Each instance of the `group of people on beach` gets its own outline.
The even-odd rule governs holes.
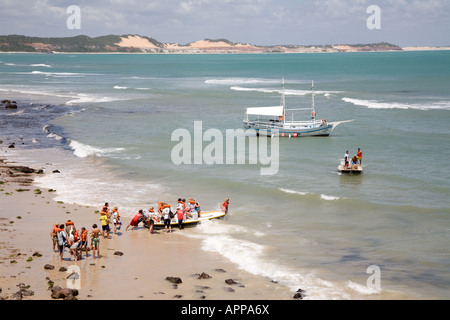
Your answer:
[[[82,226],[81,230],[77,230],[73,221],[69,220],[62,224],[54,224],[51,232],[51,236],[53,244],[53,251],[54,253],[57,246],[61,262],[63,261],[64,249],[69,248],[70,255],[73,255],[75,261],[81,260],[83,251],[86,253],[86,259],[88,256],[88,230]],[[91,245],[90,249],[93,250],[93,258],[95,261],[96,253],[99,258],[100,256],[100,250],[99,245],[101,232],[95,223],[92,227],[93,228],[90,234],[91,240]]]
[[[63,261],[64,249],[69,248],[70,255],[77,261],[82,259],[82,253],[84,252],[87,259],[89,250],[88,243],[88,233],[91,239],[91,243],[90,248],[93,252],[93,261],[96,257],[100,258],[100,238],[109,239],[111,230],[110,223],[114,224],[114,235],[121,227],[121,219],[117,206],[110,210],[109,203],[106,202],[100,211],[101,230],[96,224],[92,224],[92,229],[90,233],[84,226],[81,230],[77,230],[73,221],[69,220],[62,224],[55,223],[50,234],[53,244],[53,252],[56,252],[55,247],[59,253],[60,261]],[[171,223],[175,216],[170,205],[162,201],[159,201],[156,213],[151,206],[146,213],[141,209],[132,219],[126,228],[126,232],[131,225],[133,231],[141,221],[149,229],[149,233],[153,234],[153,227],[155,222],[159,223],[163,220],[166,233],[172,232],[171,227]],[[182,229],[183,220],[200,217],[201,211],[199,203],[191,198],[186,205],[186,199],[178,198],[176,210],[178,226]],[[229,198],[226,198],[224,202],[220,205],[223,212],[228,213]]]
[[[74,260],[77,261],[82,259],[82,253],[85,252],[87,259],[89,250],[88,243],[88,230],[83,226],[81,230],[77,230],[73,221],[69,220],[62,224],[54,224],[51,232],[51,236],[53,244],[53,251],[54,253],[57,246],[60,257],[60,261],[63,261],[64,249],[69,247],[69,254],[74,256]],[[114,235],[120,229],[121,225],[119,212],[117,207],[115,207],[110,211],[108,202],[105,204],[100,212],[101,229],[95,224],[92,225],[92,229],[89,235],[91,239],[91,243],[90,248],[93,252],[93,259],[95,260],[96,256],[100,259],[100,236],[107,240],[110,236],[110,228],[109,224],[111,220],[114,225]]]
[[[357,149],[357,154],[352,157],[351,162],[351,166],[349,159],[350,159],[349,155],[349,151],[346,151],[345,155],[344,156],[344,168],[347,169],[351,167],[353,169],[355,169],[359,162],[359,165],[362,165],[362,152],[360,148]]]

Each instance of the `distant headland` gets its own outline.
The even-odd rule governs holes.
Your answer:
[[[206,39],[193,42],[183,45],[176,43],[162,43],[150,37],[129,34],[127,35],[109,35],[96,37],[92,38],[88,36],[82,35],[71,37],[32,37],[21,35],[10,35],[0,36],[0,52],[26,52],[49,53],[166,53],[186,54],[200,53],[305,53],[338,52],[364,52],[387,51],[402,51],[403,49],[396,45],[383,42],[371,44],[345,44],[323,45],[277,45],[263,46],[246,43],[234,43],[226,39]],[[410,46],[409,50],[413,50]]]

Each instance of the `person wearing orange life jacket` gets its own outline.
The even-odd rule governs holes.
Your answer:
[[[70,247],[70,252],[71,256],[73,253],[74,257],[74,261],[78,261],[78,257],[79,255],[77,250],[78,250],[80,243],[80,236],[79,231],[74,228],[72,231],[72,235],[71,239],[72,243]]]
[[[164,208],[170,207],[170,205],[164,202],[160,201],[158,201],[158,211],[160,215],[161,215]]]
[[[68,235],[70,239],[71,238],[72,232],[72,231],[75,227],[74,222],[70,220],[67,220],[65,223],[65,231],[67,235]]]
[[[60,230],[60,228],[58,224],[53,224],[52,230],[50,234],[51,236],[53,247],[53,254],[59,250],[58,247],[58,238],[57,234]],[[56,251],[55,249],[56,247]]]
[[[101,212],[106,212],[104,213],[109,214],[109,203],[106,202],[104,206],[102,208]]]
[[[148,210],[149,214],[149,218],[148,222],[149,232],[151,234],[153,233],[154,223],[160,221],[160,216],[156,213],[154,212],[154,208],[152,207],[151,206]]]
[[[88,240],[87,236],[88,234],[88,230],[84,227],[81,228],[80,238],[80,242],[78,248],[80,251],[80,260],[82,259],[82,255],[83,249],[86,253],[86,259],[88,256]]]

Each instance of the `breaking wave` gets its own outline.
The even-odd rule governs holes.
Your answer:
[[[342,100],[353,104],[359,106],[375,109],[405,109],[428,110],[435,109],[446,110],[450,110],[450,101],[433,102],[429,104],[414,104],[391,102],[384,102],[376,100],[371,100],[355,99],[343,97]]]

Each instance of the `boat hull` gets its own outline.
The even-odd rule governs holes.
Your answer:
[[[342,164],[337,167],[338,172],[346,174],[361,174],[363,173],[363,169],[361,165],[354,165],[350,167],[344,168],[346,167]]]
[[[203,221],[223,218],[226,214],[226,213],[219,211],[211,211],[207,212],[201,212],[200,217],[194,218],[188,218],[182,222],[182,227],[193,227],[202,222]],[[154,229],[163,229],[164,227],[164,222],[162,219],[162,221],[154,223]],[[175,217],[171,220],[171,227],[178,227],[178,219],[175,213]]]
[[[261,135],[261,134],[269,136],[291,137],[314,136],[329,136],[335,127],[331,124],[317,126],[314,125],[298,127],[292,126],[277,126],[269,127],[271,126],[263,127],[258,125],[254,123],[244,123],[244,127],[247,129],[251,129],[255,130],[257,135]]]

